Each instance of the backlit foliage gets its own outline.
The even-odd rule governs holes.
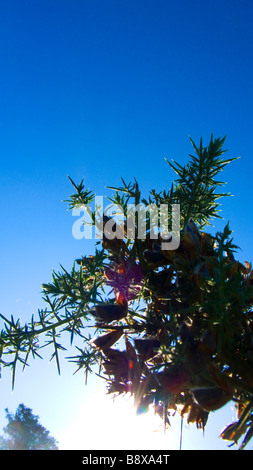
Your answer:
[[[238,420],[222,430],[221,437],[244,448],[253,434],[253,319],[252,312],[253,290],[253,273],[249,262],[242,263],[238,261],[230,227],[226,224],[223,231],[213,235],[207,230],[213,218],[219,217],[219,197],[228,195],[217,191],[224,183],[216,179],[224,167],[234,159],[223,159],[223,146],[225,139],[212,137],[208,147],[193,144],[194,154],[189,156],[189,163],[184,166],[174,162],[167,162],[178,176],[169,189],[159,192],[151,190],[147,199],[143,198],[137,181],[127,184],[122,178],[122,186],[113,189],[112,203],[119,204],[125,211],[128,203],[149,205],[180,204],[181,229],[180,246],[175,250],[162,250],[160,232],[155,240],[151,236],[148,212],[146,237],[127,239],[126,231],[123,239],[109,239],[105,236],[95,247],[94,255],[82,257],[76,260],[70,273],[62,267],[60,272],[54,272],[50,283],[43,285],[45,309],[39,310],[37,318],[22,326],[20,321],[3,317],[4,325],[0,339],[2,365],[11,366],[14,380],[17,362],[26,365],[30,355],[38,357],[42,347],[52,345],[53,355],[60,371],[59,353],[67,347],[59,343],[64,332],[69,332],[71,344],[76,344],[76,354],[67,358],[87,375],[91,372],[97,373],[106,381],[108,393],[116,395],[132,394],[138,412],[154,407],[166,426],[170,424],[170,415],[177,412],[189,423],[195,423],[197,428],[205,429],[210,412],[216,411],[229,402],[234,403]],[[70,210],[80,204],[92,204],[95,195],[85,188],[82,181],[78,186],[71,180],[76,192],[68,200]],[[117,234],[117,222],[113,218],[112,226]],[[134,229],[138,234],[138,218]]]

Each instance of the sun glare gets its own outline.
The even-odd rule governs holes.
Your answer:
[[[137,415],[131,397],[118,397],[114,399],[106,395],[100,390],[92,395],[80,409],[78,414],[62,437],[60,444],[62,449],[71,450],[141,450],[160,449],[171,450],[179,448],[179,432],[173,428],[173,434],[170,428],[164,432],[163,421],[152,409],[148,412]]]

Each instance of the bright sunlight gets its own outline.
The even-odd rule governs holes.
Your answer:
[[[174,421],[172,416],[173,424],[173,432],[171,427],[164,432],[163,421],[152,409],[147,413],[137,415],[133,405],[132,399],[128,397],[118,397],[113,400],[111,396],[105,395],[103,390],[94,393],[86,403],[80,408],[78,416],[74,417],[72,424],[67,431],[62,437],[62,443],[61,447],[65,450],[94,450],[98,449],[105,450],[125,450],[130,449],[134,450],[165,449],[179,449],[180,441],[180,422]],[[96,403],[97,410],[94,409],[94,403]]]

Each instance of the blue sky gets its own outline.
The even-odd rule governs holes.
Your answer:
[[[11,314],[25,321],[42,306],[41,284],[50,280],[52,269],[58,269],[60,263],[69,269],[74,259],[93,250],[93,241],[75,240],[72,235],[73,217],[63,202],[73,190],[66,175],[78,182],[82,179],[98,195],[109,194],[105,186],[121,184],[121,176],[131,182],[135,176],[145,194],[151,188],[161,189],[169,187],[174,176],[163,157],[185,163],[192,150],[189,135],[198,143],[201,136],[207,146],[212,132],[215,137],[227,135],[228,157],[242,156],[224,171],[223,179],[228,182],[226,190],[235,195],[222,203],[224,221],[214,224],[220,230],[229,218],[234,234],[234,240],[241,248],[238,256],[249,261],[253,259],[251,205],[253,77],[252,57],[253,39],[252,25],[253,7],[251,0],[194,1],[148,0],[129,1],[77,0],[10,0],[0,4],[0,56],[1,78],[0,103],[1,165],[0,178],[1,230],[0,234],[2,270],[0,312],[7,316]],[[4,424],[4,408],[9,407],[13,412],[21,401],[32,408],[56,438],[79,410],[79,404],[102,385],[92,379],[90,387],[84,388],[83,374],[72,376],[73,368],[66,364],[61,377],[57,377],[56,367],[46,360],[31,366],[17,381],[15,389],[11,394],[9,372],[4,370],[0,388],[3,399],[0,419]],[[192,446],[227,446],[209,438],[202,439],[192,437]]]

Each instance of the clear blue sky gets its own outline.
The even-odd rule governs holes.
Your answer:
[[[77,241],[72,236],[73,218],[63,202],[73,190],[66,175],[78,182],[82,179],[98,195],[106,195],[105,186],[120,184],[121,175],[129,182],[135,177],[144,191],[169,187],[174,176],[163,157],[185,163],[192,150],[189,135],[198,143],[201,135],[207,145],[212,132],[215,137],[227,135],[228,157],[242,156],[224,171],[224,180],[228,181],[226,189],[235,195],[223,202],[223,221],[215,225],[220,230],[228,219],[235,231],[234,240],[242,249],[239,253],[240,259],[253,260],[251,203],[253,78],[252,56],[253,44],[253,5],[251,0],[174,1],[168,0],[105,0],[9,0],[0,4],[0,72],[1,80],[0,99],[1,169],[0,173],[1,209],[1,289],[0,312],[9,317],[11,313],[25,321],[43,305],[41,299],[41,284],[50,280],[52,268],[58,270],[60,262],[69,269],[74,259],[93,250],[93,241]],[[85,388],[82,374],[72,377],[73,368],[69,365],[64,368],[62,377],[58,378],[55,365],[46,361],[33,364],[17,381],[14,393],[10,392],[10,377],[5,369],[0,385],[1,399],[0,421],[4,424],[4,407],[14,411],[20,402],[30,406],[57,439],[73,414],[79,414],[79,400],[87,401],[92,389],[104,386],[96,382]],[[203,440],[199,435],[190,445],[205,448],[227,445],[207,437]]]

